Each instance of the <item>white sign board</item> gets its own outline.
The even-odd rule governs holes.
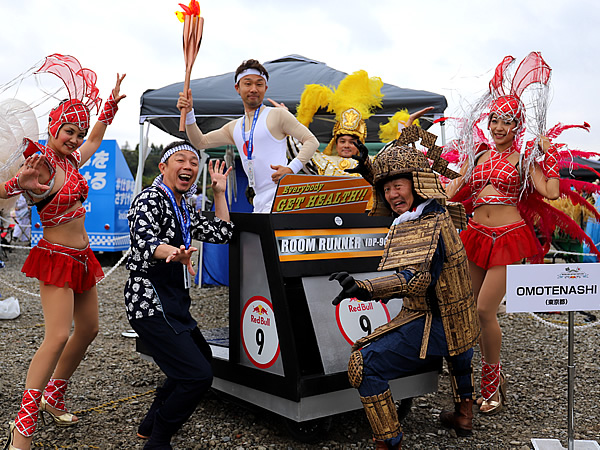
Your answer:
[[[600,263],[574,263],[572,264],[553,264],[511,265],[507,266],[507,283],[506,300],[507,312],[526,312],[577,311],[600,310]]]
[[[243,347],[246,354],[253,364],[257,367],[262,369],[271,367],[278,358],[280,351],[279,341],[275,321],[273,307],[270,301],[263,297],[259,296],[254,296],[246,302],[242,311],[241,326],[241,335]]]
[[[348,344],[353,345],[355,341],[371,333],[378,327],[389,322],[391,318],[386,304],[381,302],[369,301],[361,301],[355,298],[346,298],[336,306],[335,314],[338,327]]]

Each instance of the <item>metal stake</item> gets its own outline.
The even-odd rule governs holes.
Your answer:
[[[574,450],[574,384],[575,376],[574,351],[574,311],[569,311],[568,314],[568,450]]]

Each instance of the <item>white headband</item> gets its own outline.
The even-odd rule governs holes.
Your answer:
[[[189,145],[185,144],[184,144],[177,146],[170,149],[164,154],[160,161],[162,163],[166,162],[169,158],[171,156],[175,153],[183,150],[190,151],[196,154],[196,155],[199,159],[199,156],[197,150]]]
[[[250,68],[241,72],[236,78],[235,84],[237,85],[242,78],[248,75],[257,75],[263,78],[265,82],[265,84],[267,84],[267,80],[264,74],[263,74],[256,69]]]
[[[194,153],[199,157],[197,150],[191,146],[187,144],[183,144],[170,149],[163,155],[160,162],[165,163],[170,156],[179,151],[185,150],[190,151]],[[186,197],[190,197],[197,192],[197,185],[195,182],[185,194]],[[152,185],[159,186],[164,183],[162,174],[159,174],[153,181]]]

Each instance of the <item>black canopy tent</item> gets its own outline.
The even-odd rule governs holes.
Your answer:
[[[565,167],[560,169],[560,174],[561,178],[573,178],[589,182],[593,182],[599,178],[598,175],[591,170],[582,167],[572,168]],[[600,161],[596,161],[583,158],[579,157],[573,157],[573,163],[580,165],[587,166],[591,168],[600,173]]]
[[[279,102],[284,102],[294,115],[302,93],[306,84],[321,84],[335,88],[347,74],[332,68],[323,63],[297,55],[291,55],[264,63],[269,75],[267,96]],[[243,105],[234,88],[234,72],[193,80],[190,84],[194,98],[194,108],[199,126],[204,133],[219,128],[229,121],[243,115]],[[378,142],[379,124],[387,122],[388,118],[401,109],[405,108],[412,112],[431,106],[435,108],[432,114],[440,117],[447,106],[445,96],[425,91],[402,88],[385,83],[382,89],[383,96],[383,105],[367,122],[368,133],[367,141]],[[179,82],[159,89],[145,91],[141,98],[140,124],[147,121],[173,136],[183,138],[185,134],[178,131],[179,121],[179,112],[176,107],[177,95],[183,90],[183,83]],[[309,127],[321,143],[330,140],[334,117],[325,111],[319,111]],[[431,124],[427,120],[421,124],[426,128]]]
[[[332,87],[337,87],[339,83],[347,74],[332,68],[323,63],[297,55],[291,55],[263,63],[269,74],[267,97],[286,104],[293,115],[306,84],[321,84]],[[194,98],[194,108],[198,125],[203,132],[210,132],[243,115],[243,105],[234,88],[234,71],[224,74],[193,80],[190,84]],[[185,133],[178,131],[180,114],[176,107],[178,97],[183,88],[183,81],[157,89],[148,90],[141,96],[140,119],[140,162],[136,179],[136,193],[141,190],[141,175],[148,150],[148,124],[152,124],[162,130],[178,138],[185,138]],[[367,121],[367,142],[378,142],[379,124],[386,123],[391,116],[401,109],[406,109],[411,113],[430,106],[434,107],[427,120],[421,120],[421,125],[428,129],[434,118],[442,116],[447,104],[444,96],[426,91],[402,88],[384,83],[383,89],[383,105]],[[321,109],[315,116],[309,128],[321,143],[329,142],[334,124],[334,116]]]
[[[320,84],[336,88],[347,74],[332,68],[323,63],[297,55],[291,55],[263,63],[269,74],[267,97],[286,104],[292,114],[296,114],[296,108],[306,84]],[[234,72],[193,80],[190,84],[194,98],[194,108],[198,125],[205,133],[219,128],[243,114],[243,103],[234,88]],[[136,179],[135,193],[140,192],[143,169],[148,152],[148,133],[150,124],[178,138],[185,138],[185,133],[178,132],[180,115],[176,105],[179,94],[183,89],[183,82],[178,82],[158,89],[148,90],[141,96],[140,121],[140,157]],[[433,118],[441,117],[447,106],[445,96],[425,91],[402,88],[384,83],[382,105],[367,121],[367,142],[378,142],[379,125],[387,122],[389,118],[401,109],[406,109],[411,113],[430,106],[434,107],[427,120],[421,120],[421,125],[425,128],[429,128]],[[326,143],[330,140],[335,116],[322,110],[317,112],[309,128],[321,143]],[[235,186],[234,193],[242,187]]]

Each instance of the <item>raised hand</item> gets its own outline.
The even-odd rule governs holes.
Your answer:
[[[370,300],[370,296],[366,290],[358,286],[354,278],[346,272],[337,272],[330,275],[329,281],[338,281],[343,290],[332,300],[332,305],[337,305],[346,298],[357,298],[361,300]]]
[[[213,160],[210,160],[208,166],[209,174],[211,178],[212,182],[211,186],[215,194],[224,193],[226,189],[226,185],[227,177],[231,171],[232,167],[226,169],[226,165],[225,161],[216,161],[213,168]]]
[[[186,96],[183,92],[179,92],[179,97],[177,103],[177,108],[181,111],[183,111],[187,113],[193,108],[193,101],[192,92],[189,88]]]
[[[40,170],[43,166],[45,161],[45,156],[39,153],[35,153],[27,158],[19,174],[19,185],[22,189],[27,190],[44,192],[51,188],[50,186],[39,183],[39,178],[41,174]]]
[[[126,76],[126,74],[121,75],[117,72],[117,78],[115,86],[112,91],[113,98],[117,104],[121,100],[126,97],[126,95],[124,94],[120,94],[121,83]]]
[[[275,101],[270,98],[267,98],[267,99],[274,107],[283,108],[289,111],[289,109],[283,102],[279,103]]]
[[[434,107],[427,107],[423,109],[415,112],[410,115],[409,118],[406,123],[406,127],[408,127],[412,125],[415,120],[421,117],[426,114],[426,113],[431,111],[434,110]]]
[[[365,163],[368,158],[368,149],[361,141],[357,140],[354,143],[355,147],[359,150],[359,155],[352,155],[353,159],[357,160],[358,164],[353,168],[344,169],[347,173],[357,173],[362,174],[366,171],[365,167]]]
[[[543,136],[539,136],[538,145],[538,146],[543,153],[546,153],[551,146],[552,144],[549,138],[545,136],[541,135]]]

